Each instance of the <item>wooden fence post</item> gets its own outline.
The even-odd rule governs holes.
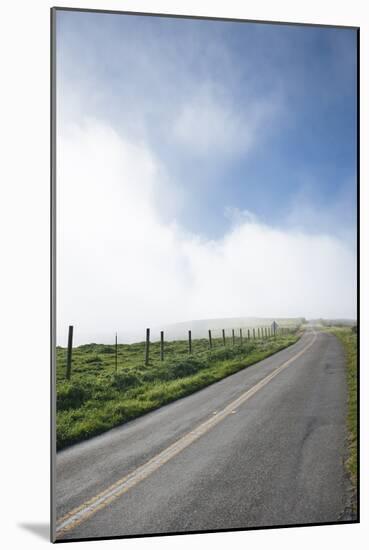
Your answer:
[[[117,375],[117,350],[118,352],[117,347],[117,332],[115,335],[115,372]]]
[[[259,326],[257,329],[258,339],[260,339],[260,331]]]
[[[191,330],[188,330],[188,350],[189,354],[192,354],[192,343]]]
[[[235,336],[234,329],[232,329],[232,344],[234,347],[235,343]]]
[[[261,335],[263,341],[264,339],[264,330],[262,326],[261,331]]]
[[[72,360],[72,356],[73,336],[73,326],[69,326],[68,335],[68,341],[67,358],[66,373],[66,377],[69,381],[71,377]]]
[[[164,331],[161,331],[160,334],[160,360],[163,361],[164,359]]]
[[[240,328],[240,340],[241,346],[243,343],[243,341],[242,328]]]
[[[147,366],[149,363],[149,356],[150,338],[150,328],[147,328],[146,331],[146,335],[145,354],[145,365]]]
[[[253,339],[255,339],[255,328],[253,328]]]
[[[250,330],[249,329],[247,330],[248,336],[248,340],[250,340]]]
[[[211,331],[209,328],[208,332],[209,340],[209,348],[212,349],[212,340]]]
[[[226,346],[225,330],[223,328],[222,331],[222,335],[223,341],[223,345]]]

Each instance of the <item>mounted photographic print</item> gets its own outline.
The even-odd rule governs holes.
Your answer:
[[[156,15],[54,8],[52,14],[52,492],[51,504],[52,540],[63,541],[193,533],[358,522],[357,453],[357,341],[358,39],[358,28]]]

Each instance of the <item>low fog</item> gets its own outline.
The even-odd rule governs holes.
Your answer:
[[[232,317],[257,317],[356,318],[356,258],[353,248],[343,239],[327,234],[309,233],[300,229],[272,227],[260,222],[251,213],[225,207],[224,215],[231,218],[228,231],[218,240],[209,240],[176,223],[176,213],[181,207],[181,196],[176,197],[175,182],[169,180],[164,168],[142,141],[133,143],[107,125],[92,119],[79,125],[69,125],[59,130],[57,159],[57,344],[66,345],[68,324],[75,325],[75,344],[112,341],[117,330],[120,340],[143,339],[145,327],[158,327],[186,320]]]

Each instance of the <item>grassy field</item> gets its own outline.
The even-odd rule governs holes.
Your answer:
[[[328,330],[336,335],[342,343],[345,351],[347,372],[348,398],[348,409],[347,418],[349,454],[346,462],[346,466],[350,474],[354,487],[357,487],[357,334],[350,328],[333,327]]]
[[[150,347],[150,365],[144,366],[144,342],[128,345],[118,345],[118,367],[115,373],[115,346],[96,344],[83,345],[73,349],[72,377],[70,381],[65,380],[66,348],[57,347],[57,450],[91,437],[179,398],[189,394],[242,369],[294,343],[299,337],[298,332],[293,332],[263,340],[249,340],[233,345],[229,342],[224,348],[220,339],[213,339],[213,350],[208,350],[208,340],[193,340],[193,354],[189,355],[186,341],[165,342],[165,359],[160,361],[160,343],[152,343]]]

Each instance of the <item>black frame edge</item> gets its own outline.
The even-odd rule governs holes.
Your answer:
[[[228,17],[199,15],[189,15],[166,13],[141,12],[120,10],[115,10],[92,8],[78,8],[72,7],[54,6],[52,9],[56,11],[69,11],[80,12],[97,13],[123,15],[144,16],[187,19],[195,19],[217,21],[241,23],[254,23],[274,25],[306,26],[311,26],[329,28],[336,28],[356,30],[360,28],[357,26],[350,26],[334,24],[304,23],[289,21],[274,21],[258,19],[245,19]]]
[[[50,13],[50,345],[50,380],[51,384],[50,393],[50,418],[51,422],[50,433],[50,542],[56,542],[56,500],[55,496],[56,478],[56,13],[54,8],[50,8]]]

